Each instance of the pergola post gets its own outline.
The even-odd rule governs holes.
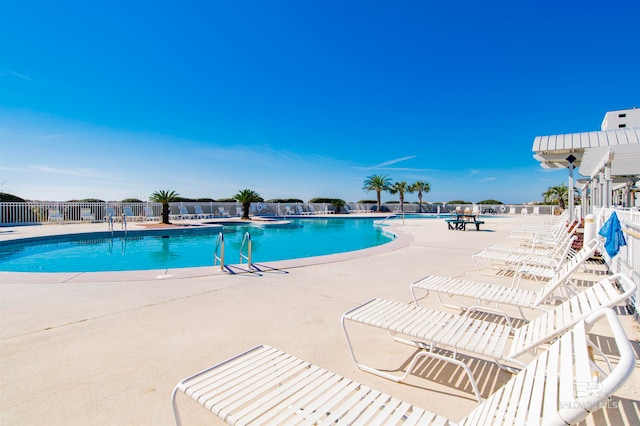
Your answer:
[[[568,191],[569,191],[568,197],[569,219],[569,224],[573,223],[574,219],[574,179],[573,174],[574,168],[574,164],[573,164],[576,159],[573,155],[569,155],[566,159],[569,163],[569,187]]]

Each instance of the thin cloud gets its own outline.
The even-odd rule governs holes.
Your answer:
[[[0,75],[4,76],[15,77],[29,82],[33,82],[33,80],[25,75],[21,74],[9,69],[3,68],[1,72],[0,70]]]
[[[342,163],[343,162],[329,157],[312,154],[301,154],[286,150],[279,150],[267,145],[238,145],[225,147],[221,146],[193,150],[194,154],[213,158],[221,162],[227,162],[231,163],[236,162],[243,158],[250,159],[253,167],[258,166],[291,167],[292,165],[309,164],[307,163],[316,164],[320,162]]]
[[[95,170],[82,168],[68,169],[57,168],[44,165],[33,165],[29,167],[29,169],[44,173],[83,177],[94,178],[120,179],[117,177],[112,175],[94,171]]]
[[[433,172],[434,170],[435,169],[419,168],[403,168],[399,167],[395,168],[391,167],[392,168],[385,168],[385,170],[396,171],[409,171],[414,172],[412,171],[419,172]],[[362,168],[366,170],[369,168]]]
[[[481,179],[480,178],[479,182],[484,183],[484,182],[488,182],[496,180],[496,177],[489,177]]]
[[[408,169],[392,168],[386,167],[403,161],[412,159],[418,157],[415,155],[410,155],[412,156],[407,156],[383,162],[373,166],[363,167],[355,167],[356,169],[363,170],[381,169],[390,170],[422,170],[420,169]]]
[[[375,166],[372,167],[376,168],[383,168],[390,165],[400,162],[416,158],[416,155],[411,155],[413,156],[408,156],[384,162]]]

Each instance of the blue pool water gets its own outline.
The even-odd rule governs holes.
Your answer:
[[[0,243],[0,270],[19,272],[85,272],[138,270],[211,266],[219,229],[208,231],[198,227],[194,232],[139,234],[129,232],[127,236],[111,236],[106,233],[60,237],[28,243]],[[288,225],[275,227],[261,227],[249,225],[224,226],[223,230],[225,245],[225,264],[239,264],[239,252],[245,232],[250,232],[252,244],[252,263],[325,255],[367,248],[383,244],[392,240],[393,236],[374,226],[373,219],[292,219]]]

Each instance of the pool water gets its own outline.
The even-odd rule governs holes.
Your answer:
[[[140,270],[212,266],[219,230],[214,228],[211,233],[182,233],[178,234],[111,237],[88,236],[84,239],[73,237],[50,239],[29,243],[0,243],[0,271],[29,272],[85,272]],[[252,263],[326,255],[368,248],[392,241],[393,236],[375,226],[372,219],[315,219],[292,219],[288,225],[275,227],[244,225],[224,226],[223,232],[225,244],[225,264],[240,264],[240,248],[246,232],[250,232],[252,245]]]

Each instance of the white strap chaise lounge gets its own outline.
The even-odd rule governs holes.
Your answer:
[[[453,421],[348,379],[268,346],[258,346],[181,381],[175,388],[172,395],[172,404],[176,424],[180,425],[176,395],[183,393],[230,425],[350,425],[354,424],[391,425],[455,425]],[[576,325],[457,424],[464,425],[514,425],[527,424],[564,425],[578,422],[594,411],[628,379],[635,366],[634,352],[613,310],[603,310]],[[590,327],[602,318],[607,320],[620,356],[614,368],[605,357],[605,363],[591,355],[593,346],[587,335]]]
[[[360,369],[394,381],[404,381],[422,358],[432,358],[448,362],[462,368],[468,377],[477,399],[481,400],[480,392],[469,366],[457,358],[458,351],[474,357],[486,357],[494,360],[499,367],[509,371],[524,366],[520,358],[527,353],[534,353],[580,321],[599,309],[612,307],[624,301],[633,291],[611,294],[607,294],[607,283],[603,280],[548,310],[518,328],[512,328],[510,321],[506,324],[472,318],[467,315],[462,315],[376,298],[362,304],[343,314],[341,322],[345,339],[353,361]],[[366,365],[357,359],[348,331],[347,324],[369,326],[388,332],[395,341],[411,345],[421,349],[415,353],[403,374],[395,375]]]
[[[579,290],[574,291],[570,285],[571,277],[599,247],[599,242],[595,239],[589,244],[584,246],[577,255],[565,262],[538,291],[522,289],[513,286],[509,287],[501,285],[436,276],[427,276],[411,284],[410,289],[414,302],[418,305],[418,299],[417,292],[434,293],[442,305],[451,308],[464,310],[477,308],[488,309],[486,305],[490,303],[495,305],[495,309],[490,310],[502,313],[499,309],[499,305],[509,305],[519,308],[521,316],[525,318],[522,308],[546,309],[540,305],[552,302],[552,299],[566,299],[569,295],[577,293]],[[466,305],[453,305],[451,301],[442,300],[443,295],[450,296],[458,296],[478,301],[473,307]],[[636,286],[631,280],[618,274],[612,277],[605,277],[599,285],[603,287],[612,288],[617,281],[624,279],[629,281],[629,286]]]
[[[570,224],[560,224],[550,232],[513,232],[507,238],[517,245],[535,248],[553,248],[560,242],[567,233],[574,235],[580,223],[576,221]]]
[[[519,264],[524,260],[533,264],[537,263],[545,265],[552,265],[556,267],[570,257],[572,257],[576,254],[573,245],[578,236],[568,234],[552,249],[539,249],[524,247],[501,246],[499,245],[489,246],[471,256],[478,272],[484,275],[505,275],[509,272],[515,272]],[[485,271],[489,268],[490,272]]]

